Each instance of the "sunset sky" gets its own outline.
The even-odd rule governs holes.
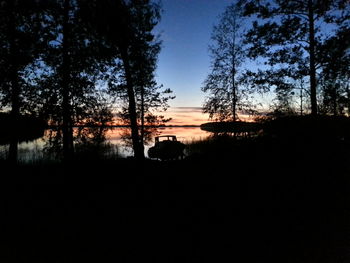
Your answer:
[[[157,80],[159,84],[163,84],[165,88],[170,88],[176,96],[174,100],[170,102],[171,107],[166,114],[174,118],[170,124],[176,125],[187,124],[200,124],[208,121],[208,116],[201,113],[201,107],[204,101],[204,95],[200,88],[210,70],[209,65],[210,59],[208,51],[208,47],[213,25],[217,22],[217,18],[232,1],[228,0],[162,0],[163,8],[162,20],[157,28],[157,32],[161,34],[161,38],[163,41],[161,53],[160,52],[157,74]]]
[[[172,118],[172,120],[166,125],[199,125],[208,122],[208,115],[202,113],[202,108],[200,107],[170,107],[167,112],[163,112],[166,117]]]

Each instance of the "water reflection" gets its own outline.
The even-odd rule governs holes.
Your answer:
[[[75,151],[78,158],[89,159],[101,159],[106,158],[119,157],[118,146],[111,143],[108,139],[108,132],[112,128],[98,127],[79,127],[75,132]]]
[[[117,156],[118,154],[118,150],[116,145],[112,145],[107,139],[107,133],[110,128],[102,127],[77,127],[79,128],[74,128],[73,133],[75,150],[75,154],[77,158],[91,159],[100,159],[108,157]],[[58,129],[51,129],[46,131],[45,136],[41,139],[45,142],[42,150],[50,159],[62,159],[63,155],[63,137],[62,130]]]
[[[86,127],[74,128],[75,146],[75,150],[78,157],[86,159],[93,158],[102,158],[114,156],[125,157],[132,155],[132,147],[128,140],[129,128],[106,128]],[[60,130],[56,129],[47,129],[41,138],[28,142],[21,142],[18,146],[18,160],[23,162],[41,160],[59,160],[62,156],[62,134]],[[157,132],[153,132],[145,141],[145,153],[147,157],[148,148],[153,145],[155,136],[162,134],[176,135],[178,140],[184,143],[207,138],[211,133],[202,130],[198,127],[166,127],[162,128],[158,128]],[[8,153],[9,145],[0,145],[0,158],[4,159]]]
[[[200,129],[199,127],[163,127],[165,128],[161,128],[158,130],[162,133],[160,134],[165,134],[176,135],[178,140],[184,143],[207,138],[207,137],[212,134],[208,132]]]
[[[147,156],[148,149],[154,144],[154,137],[158,135],[176,135],[178,140],[179,141],[185,143],[193,141],[207,138],[210,134],[210,133],[202,130],[198,127],[165,127],[161,128],[157,128],[157,132],[152,133],[152,134],[145,142],[145,155]],[[115,145],[119,147],[120,154],[124,157],[132,154],[132,148],[129,140],[125,140],[127,134],[129,134],[129,128],[111,128],[107,133],[107,137],[108,141]]]

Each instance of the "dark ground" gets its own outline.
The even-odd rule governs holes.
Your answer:
[[[127,159],[112,161],[80,160],[69,166],[58,164],[40,164],[12,167],[2,162],[1,181],[1,238],[3,243],[1,247],[0,262],[187,262],[350,262],[350,176],[349,144],[338,141],[321,142],[317,140],[277,140],[272,138],[260,140],[243,140],[235,144],[235,148],[223,141],[216,144],[216,151],[195,155],[183,161],[161,162],[148,160],[144,162]]]

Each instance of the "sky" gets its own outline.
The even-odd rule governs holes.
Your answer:
[[[173,91],[176,98],[169,103],[171,107],[167,115],[173,117],[172,124],[176,125],[185,124],[199,124],[208,121],[208,116],[201,114],[200,108],[203,104],[205,95],[201,90],[202,84],[210,71],[210,59],[208,51],[208,47],[213,26],[218,21],[218,17],[233,0],[162,0],[162,4],[163,12],[161,21],[156,29],[156,33],[161,33],[162,45],[162,49],[159,55],[158,68],[156,73],[158,83],[164,85],[164,88],[169,88]]]

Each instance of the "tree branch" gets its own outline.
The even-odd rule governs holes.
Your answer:
[[[308,15],[307,13],[295,12],[291,13],[293,12],[278,12],[275,14],[280,15],[291,15],[298,16],[304,19],[308,19]]]

